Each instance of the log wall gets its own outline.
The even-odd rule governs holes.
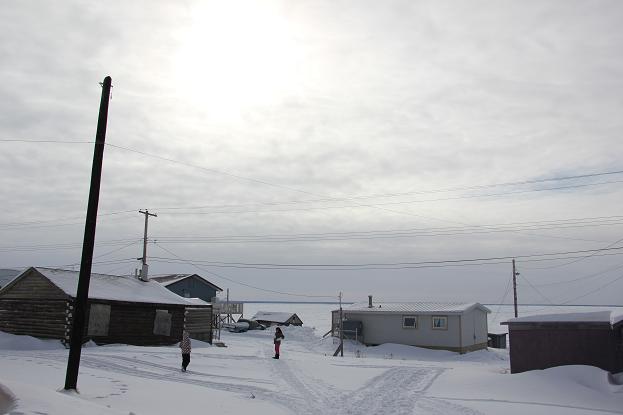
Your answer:
[[[191,338],[207,342],[211,344],[213,339],[212,330],[213,332],[213,316],[212,307],[187,307],[185,311],[184,329],[189,332]]]
[[[28,335],[43,338],[64,339],[68,325],[68,321],[69,317],[67,313],[69,303],[65,300],[42,300],[8,299],[4,298],[0,300],[0,330],[13,334]]]

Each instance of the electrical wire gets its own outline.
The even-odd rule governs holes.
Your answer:
[[[623,217],[612,218],[604,220],[578,220],[574,222],[570,219],[558,221],[527,222],[515,224],[478,225],[458,227],[416,228],[385,230],[316,233],[288,234],[210,236],[154,236],[149,239],[170,243],[254,243],[258,242],[335,241],[358,239],[375,239],[398,238],[428,236],[441,236],[464,235],[509,232],[528,230],[570,229],[579,227],[608,226],[623,225]],[[602,241],[594,241],[590,242],[604,242]]]
[[[595,255],[593,254],[589,255],[585,257],[574,260],[561,264],[550,266],[549,267],[533,268],[531,269],[551,269],[565,266],[570,265],[591,257]],[[607,248],[611,247],[623,241],[623,237],[613,242],[607,246],[605,247]]]
[[[350,196],[346,198],[337,198],[337,200],[364,198],[373,198],[402,196],[414,194],[439,193],[450,192],[462,190],[480,190],[478,189],[506,186],[514,186],[530,184],[537,184],[555,181],[573,180],[611,175],[623,174],[623,170],[615,170],[611,171],[564,176],[539,179],[524,180],[482,185],[452,187],[444,189],[437,189],[426,191],[414,191],[398,193],[383,194],[360,196]],[[206,171],[212,173],[228,176],[240,180],[248,181],[279,188],[300,193],[309,194],[313,193],[298,189],[248,177],[213,168],[209,168],[178,160],[107,142],[106,146],[118,149],[143,155],[147,157],[182,165]],[[49,140],[2,139],[0,139],[0,142],[46,143],[94,144],[94,141]]]
[[[373,267],[397,267],[394,269],[405,269],[428,266],[444,266],[457,265],[461,266],[469,264],[483,265],[500,264],[508,263],[508,260],[517,259],[553,260],[545,257],[564,255],[580,254],[598,251],[603,252],[618,251],[623,249],[623,246],[615,247],[573,251],[505,256],[474,258],[457,259],[432,261],[378,263],[322,264],[316,264],[294,263],[289,264],[269,263],[253,263],[208,261],[189,259],[184,259],[176,256],[178,260],[202,264],[216,267],[220,266],[224,267],[241,268],[266,269],[309,270],[313,271],[377,269]],[[153,257],[152,255],[151,260],[171,260],[171,258]],[[166,250],[161,243],[156,243],[161,249]],[[559,261],[562,258],[554,258]]]
[[[535,286],[540,287],[567,284],[579,281],[589,280],[595,277],[608,273],[608,272],[623,268],[623,262],[614,267],[598,272],[569,280],[563,280],[552,282],[539,284],[535,284]]]
[[[327,296],[329,295],[309,295],[282,291],[272,290],[244,283],[214,272],[197,265],[191,261],[187,261],[182,259],[178,255],[162,246],[159,244],[155,244],[155,246],[176,257],[185,263],[191,265],[196,268],[211,275],[224,280],[240,285],[260,291],[283,295],[299,297],[310,298],[334,298],[336,295]]]
[[[524,275],[520,274],[519,274],[522,279],[526,281],[535,292],[536,292],[543,298],[551,304],[554,305],[554,302],[551,300],[546,296],[531,283]]]

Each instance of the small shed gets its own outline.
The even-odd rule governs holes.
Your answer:
[[[277,325],[283,325],[287,326],[291,325],[298,326],[302,326],[303,324],[302,320],[294,313],[282,312],[276,312],[258,311],[250,320],[254,320],[261,324],[266,326]]]
[[[385,343],[394,343],[436,349],[448,350],[462,353],[487,348],[487,315],[491,310],[478,303],[447,303],[431,302],[389,303],[385,302],[372,304],[371,296],[368,303],[357,303],[343,308],[342,312],[344,321],[356,321],[362,333],[358,340],[367,345],[377,345]],[[333,310],[332,315],[332,327],[334,335],[339,332],[340,310]]]
[[[514,318],[500,324],[509,326],[511,373],[516,373],[565,365],[589,365],[598,367],[613,373],[623,372],[623,311],[599,311],[593,312],[539,315]]]
[[[187,308],[210,310],[210,305],[191,304],[185,299],[176,295],[155,282],[143,282],[134,277],[91,273],[85,335],[99,344],[120,343],[138,345],[162,345],[177,343],[181,338]],[[0,330],[15,334],[22,334],[45,338],[53,338],[68,342],[70,333],[79,273],[74,271],[36,267],[31,267],[20,274],[8,284],[0,290]]]
[[[171,291],[183,297],[190,298],[199,298],[207,302],[211,302],[218,292],[224,291],[219,287],[197,274],[172,274],[170,275],[150,277],[150,279],[155,281],[161,284]]]

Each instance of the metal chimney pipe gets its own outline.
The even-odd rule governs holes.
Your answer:
[[[372,302],[372,295],[369,295],[368,297],[369,301],[368,308],[372,308],[373,307]]]

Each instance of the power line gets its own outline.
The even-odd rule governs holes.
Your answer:
[[[509,292],[510,292],[511,284],[513,277],[511,276],[507,281],[507,283],[504,294],[498,304],[498,308],[492,320],[492,321],[496,321],[497,318],[501,310],[502,305],[504,302]]]
[[[583,260],[591,257],[595,255],[593,254],[591,255],[587,255],[586,257],[573,260],[569,262],[552,266],[548,267],[536,268],[532,268],[535,269],[551,269],[569,265]],[[609,248],[623,241],[623,238],[617,240],[606,246],[606,248]]]
[[[415,191],[396,193],[369,195],[358,196],[356,195],[343,198],[328,198],[336,200],[349,200],[361,198],[378,198],[402,196],[414,194],[441,193],[463,190],[476,190],[487,188],[506,186],[516,186],[530,184],[536,184],[557,181],[573,180],[611,175],[623,174],[623,170],[610,171],[544,178],[514,181],[482,185],[460,186],[442,189],[436,189],[425,191]],[[182,165],[206,171],[211,173],[223,175],[237,179],[266,185],[300,193],[314,195],[313,193],[298,189],[244,176],[213,168],[209,168],[202,166],[146,152],[139,150],[110,143],[104,145],[114,148],[143,155],[147,157]],[[94,141],[48,140],[3,139],[0,139],[0,142],[46,143],[92,144]]]
[[[623,279],[623,274],[615,279],[595,289],[581,295],[568,300],[563,302],[562,304],[567,304],[571,302],[587,296],[602,290],[603,289],[622,279]]]
[[[524,275],[520,274],[520,277],[528,283],[532,289],[536,292],[543,298],[551,304],[553,305],[555,303],[546,296],[531,283]]]
[[[567,229],[581,227],[602,226],[623,225],[623,216],[614,216],[607,219],[599,218],[589,218],[595,220],[571,219],[553,221],[527,222],[511,224],[471,225],[460,227],[410,228],[402,229],[361,231],[290,234],[244,235],[196,236],[155,236],[151,239],[173,243],[234,243],[314,241],[361,239],[374,239],[397,238],[425,236],[446,236],[488,233],[511,232],[531,230]]]
[[[70,144],[94,144],[96,141],[86,141],[64,140],[58,140],[36,139],[32,140],[18,139],[0,139],[0,142],[10,142],[33,143],[47,143]]]
[[[168,215],[204,215],[227,214],[271,213],[297,212],[323,210],[363,208],[380,208],[387,206],[446,201],[465,199],[483,198],[539,192],[558,190],[564,190],[578,188],[612,184],[623,183],[623,180],[612,181],[562,186],[539,189],[534,189],[478,195],[466,195],[432,199],[414,200],[372,203],[365,204],[357,203],[348,205],[326,206],[315,206],[299,208],[277,209],[267,209],[259,210],[255,209],[245,210],[237,210],[233,211],[226,208],[235,208],[249,206],[253,205],[231,205],[195,207],[172,207],[156,208],[159,210],[179,210],[186,209],[190,210],[210,208],[222,208],[227,210],[221,210],[198,212],[169,212]],[[282,203],[267,203],[267,205],[274,205],[291,204],[295,202],[286,202]],[[356,200],[356,198],[341,198],[334,201],[341,201]],[[317,203],[311,199],[306,201],[299,201],[296,203]],[[398,212],[390,211],[394,213],[407,213],[405,212]]]
[[[623,268],[623,262],[614,267],[598,272],[568,280],[562,280],[548,283],[536,284],[534,285],[540,287],[567,284],[579,281],[589,280],[600,275],[602,275],[615,270]]]
[[[283,295],[299,297],[312,298],[334,298],[334,295],[329,296],[327,295],[310,295],[288,292],[273,290],[268,289],[259,287],[244,283],[214,272],[197,265],[191,261],[187,261],[182,259],[178,255],[171,251],[165,248],[158,244],[156,244],[156,248],[157,247],[172,255],[176,257],[180,260],[202,271],[221,279],[240,285],[260,291]]]
[[[224,266],[245,268],[266,269],[296,269],[320,271],[329,268],[332,270],[355,269],[367,269],[373,267],[403,267],[406,269],[419,266],[436,266],[457,264],[462,265],[473,263],[490,265],[495,261],[503,261],[515,258],[534,259],[552,259],[543,257],[578,254],[597,252],[602,252],[617,251],[623,249],[623,245],[619,247],[614,247],[585,250],[535,254],[488,257],[444,260],[438,261],[400,262],[386,263],[361,263],[339,264],[313,264],[295,263],[289,264],[267,263],[215,262],[189,259],[185,259],[175,256],[181,261],[205,264],[212,266]],[[167,260],[171,258],[152,257],[152,259]],[[160,243],[156,243],[161,249],[166,250]],[[562,258],[554,258],[558,260]]]
[[[0,246],[0,252],[20,252],[43,251],[50,251],[72,249],[78,248],[82,245],[76,241],[76,243],[54,244],[22,245],[24,246]],[[130,239],[124,239],[98,242],[96,246],[99,248],[107,246],[116,246],[123,245],[129,242],[131,243],[119,249],[119,250],[136,243],[141,240],[137,238],[132,238]]]
[[[33,228],[50,227],[61,226],[80,225],[84,225],[84,216],[77,216],[75,217],[34,221],[18,222],[10,222],[0,223],[0,228],[18,229],[21,228]],[[119,215],[136,212],[134,210],[126,210],[124,211],[120,211],[98,214],[98,218],[102,217]],[[73,221],[81,219],[83,220],[81,222],[63,223],[58,223],[60,222]]]

